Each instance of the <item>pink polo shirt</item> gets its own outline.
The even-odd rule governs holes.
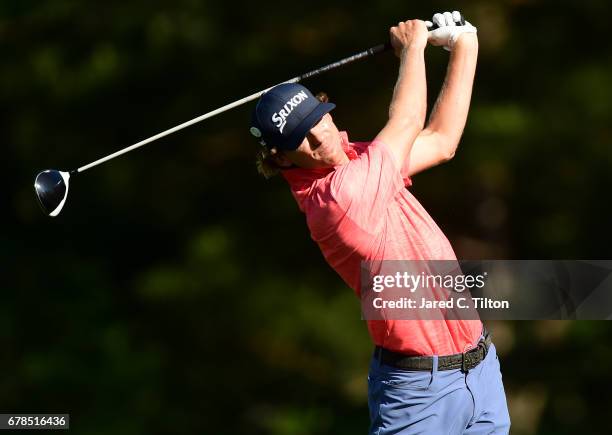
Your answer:
[[[398,169],[395,158],[381,141],[349,143],[346,132],[341,132],[343,147],[350,160],[347,164],[325,169],[291,169],[282,171],[301,210],[305,214],[311,237],[319,246],[326,260],[359,296],[360,291],[361,261],[380,260],[455,260],[456,256],[447,238],[414,196],[405,187],[412,185],[411,178],[401,175],[405,168]],[[394,351],[417,355],[445,355],[463,352],[475,346],[481,334],[482,324],[479,320],[368,320],[368,329],[375,344]]]

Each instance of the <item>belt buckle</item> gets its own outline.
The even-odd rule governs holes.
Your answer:
[[[481,351],[482,357],[481,361],[485,359],[487,355],[488,351],[487,345],[486,343],[486,339],[484,339],[480,341],[479,340],[478,347],[480,353]]]

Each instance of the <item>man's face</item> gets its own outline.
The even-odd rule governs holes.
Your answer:
[[[328,113],[322,117],[318,123],[314,125],[297,149],[290,151],[284,151],[283,156],[293,164],[302,168],[317,168],[330,167],[346,163],[348,159],[342,147],[342,143],[339,131],[334,123],[331,115]]]

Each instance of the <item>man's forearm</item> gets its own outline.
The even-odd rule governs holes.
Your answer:
[[[394,91],[393,97],[389,109],[389,120],[404,123],[407,128],[416,130],[415,137],[423,127],[425,121],[426,111],[426,83],[425,70],[424,51],[419,49],[414,49],[409,47],[402,52],[398,78]]]
[[[398,162],[402,162],[410,153],[414,141],[423,128],[426,116],[426,108],[427,104],[424,53],[423,48],[407,47],[401,53],[400,58],[401,60],[398,77],[389,109],[389,119],[386,125],[376,138],[390,144]]]
[[[437,135],[452,154],[458,144],[465,126],[468,114],[476,66],[478,50],[478,42],[475,34],[466,33],[461,36],[455,45],[451,54],[446,77],[424,133]]]

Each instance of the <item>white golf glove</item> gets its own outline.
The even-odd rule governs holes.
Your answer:
[[[462,33],[476,33],[477,29],[468,22],[466,20],[462,26],[461,21],[461,14],[457,11],[453,11],[453,12],[435,13],[432,19],[433,23],[429,21],[424,22],[429,29],[435,24],[439,27],[438,28],[429,32],[428,40],[431,45],[438,46],[443,46],[446,50],[451,51],[454,45]]]

